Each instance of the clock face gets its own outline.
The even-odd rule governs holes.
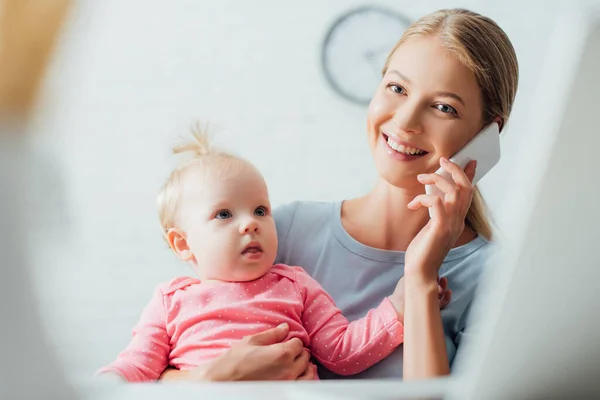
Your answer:
[[[322,67],[329,83],[338,94],[347,99],[358,104],[367,105],[381,79],[381,72],[388,53],[397,42],[410,23],[408,19],[396,13],[382,8],[368,6],[352,10],[336,20],[327,33],[322,50]]]

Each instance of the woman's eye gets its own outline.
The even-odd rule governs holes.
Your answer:
[[[435,107],[440,111],[447,114],[457,115],[457,111],[452,107],[446,104],[439,104]]]
[[[219,211],[216,215],[215,218],[220,219],[227,219],[232,217],[232,213],[228,210],[221,210],[223,211]]]
[[[387,86],[395,93],[400,94],[405,94],[405,90],[403,87],[396,84],[391,84]]]
[[[267,215],[267,211],[265,207],[261,206],[257,208],[254,213],[255,213],[256,216],[261,216],[259,217],[265,216]]]

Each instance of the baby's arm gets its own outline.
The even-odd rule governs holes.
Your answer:
[[[304,298],[305,307],[302,316],[302,322],[309,335],[311,351],[323,366],[340,375],[349,375],[358,373],[380,361],[393,352],[403,341],[403,326],[399,319],[398,313],[388,298],[384,299],[378,307],[369,311],[366,316],[350,323],[336,306],[333,300],[318,283],[298,267],[296,275],[298,286]]]
[[[151,301],[144,310],[139,321],[133,330],[133,337],[126,349],[122,351],[112,363],[99,370],[97,374],[116,374],[126,381],[131,382],[153,381],[158,379],[168,364],[168,358],[170,351],[170,343],[165,324],[166,316],[162,291],[159,286],[155,291]]]

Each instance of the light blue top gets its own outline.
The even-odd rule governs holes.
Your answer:
[[[274,212],[279,241],[279,248],[276,262],[302,267],[323,286],[349,320],[356,320],[378,305],[384,297],[392,293],[398,281],[404,275],[404,252],[381,250],[364,245],[352,238],[346,231],[341,222],[341,202],[332,203],[318,202],[295,202],[278,207]],[[440,276],[445,276],[453,293],[451,302],[442,312],[447,351],[451,364],[467,328],[467,317],[480,273],[492,246],[490,242],[479,237],[469,243],[451,250],[440,269]],[[380,363],[351,378],[402,378],[403,345]],[[322,379],[343,378],[319,366],[319,374]]]

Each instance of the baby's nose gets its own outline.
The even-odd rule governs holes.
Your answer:
[[[253,218],[246,221],[240,227],[240,232],[243,234],[253,232],[257,232],[258,230],[258,224],[255,219],[254,220]]]

